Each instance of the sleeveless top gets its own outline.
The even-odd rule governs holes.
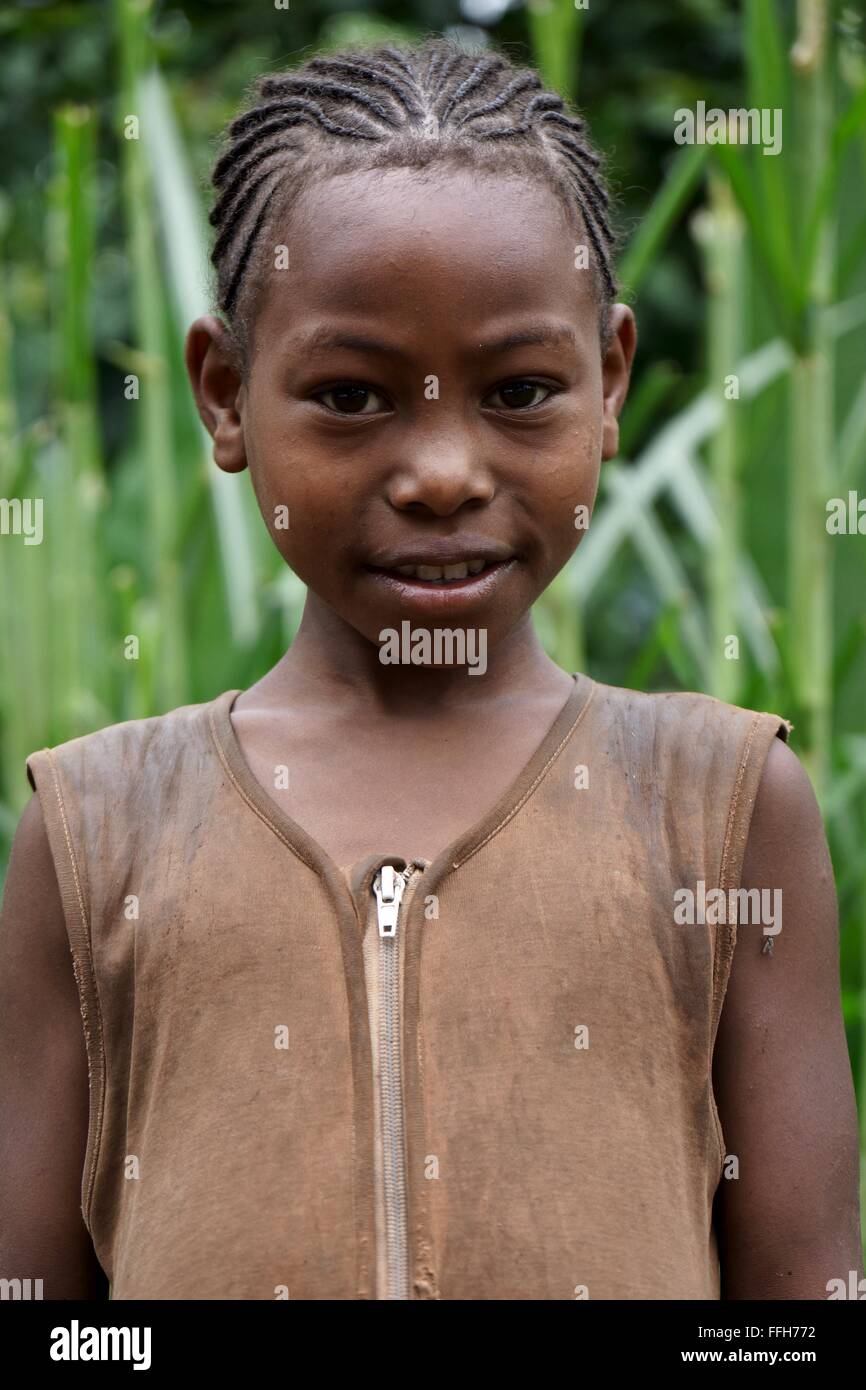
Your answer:
[[[576,676],[567,702],[522,772],[487,815],[432,860],[407,863],[386,846],[343,870],[257,783],[229,720],[236,691],[156,717],[122,723],[29,756],[26,767],[41,803],[61,893],[81,1007],[89,1070],[90,1112],[81,1191],[83,1217],[115,1299],[719,1299],[720,1277],[712,1210],[726,1155],[710,1069],[737,933],[736,910],[685,925],[674,917],[677,890],[722,889],[735,902],[757,785],[774,737],[788,738],[789,722],[693,693],[643,694]],[[760,950],[759,927],[739,924]]]

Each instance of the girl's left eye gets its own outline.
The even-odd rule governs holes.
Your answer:
[[[356,383],[342,383],[319,394],[315,397],[335,413],[350,415],[369,415],[381,412],[375,403],[383,403],[383,398],[369,387]]]
[[[515,380],[498,387],[487,400],[497,405],[495,398],[499,397],[507,409],[513,411],[531,408],[540,404],[553,394],[553,388],[537,381],[529,380]],[[543,393],[539,398],[536,393]]]

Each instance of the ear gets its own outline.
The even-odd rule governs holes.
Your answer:
[[[205,315],[196,320],[188,331],[185,347],[185,361],[199,415],[213,440],[213,457],[217,465],[226,472],[241,472],[247,464],[241,412],[243,384],[226,327],[213,315]]]
[[[615,457],[619,449],[619,415],[627,395],[637,339],[636,321],[632,310],[624,304],[616,304],[611,307],[610,330],[610,341],[602,366],[603,396],[602,459],[607,460]]]

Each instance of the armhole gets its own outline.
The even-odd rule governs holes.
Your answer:
[[[29,755],[26,761],[27,776],[31,786],[38,796],[61,897],[67,934],[71,951],[85,1038],[89,1089],[89,1111],[88,1132],[81,1186],[81,1207],[84,1223],[92,1239],[91,1205],[102,1130],[105,1084],[104,1034],[92,955],[86,893],[69,823],[59,766],[50,748]]]
[[[793,725],[787,720],[772,713],[755,713],[740,751],[736,776],[725,830],[718,886],[725,894],[740,887],[742,870],[755,801],[766,761],[776,737],[787,743]],[[710,1035],[710,1101],[719,1145],[721,1167],[725,1158],[725,1143],[712,1083],[712,1066],[718,1029],[737,939],[736,911],[733,918],[717,925],[713,965],[713,990]]]

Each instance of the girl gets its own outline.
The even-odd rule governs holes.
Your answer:
[[[3,1275],[43,1277],[46,1297],[138,1298],[347,1299],[818,1299],[859,1265],[855,1102],[839,1003],[835,902],[829,857],[815,800],[780,719],[693,694],[638,694],[559,669],[534,635],[529,609],[574,552],[594,502],[601,462],[614,456],[636,340],[634,314],[617,300],[609,197],[584,125],[532,71],[431,38],[415,48],[378,47],[320,58],[259,83],[254,106],[235,121],[214,172],[218,310],[189,329],[187,368],[219,468],[250,471],[262,515],[282,556],[309,588],[302,624],[289,652],[253,687],[34,753],[27,764],[36,794],[22,818],[9,871],[3,935]]]

